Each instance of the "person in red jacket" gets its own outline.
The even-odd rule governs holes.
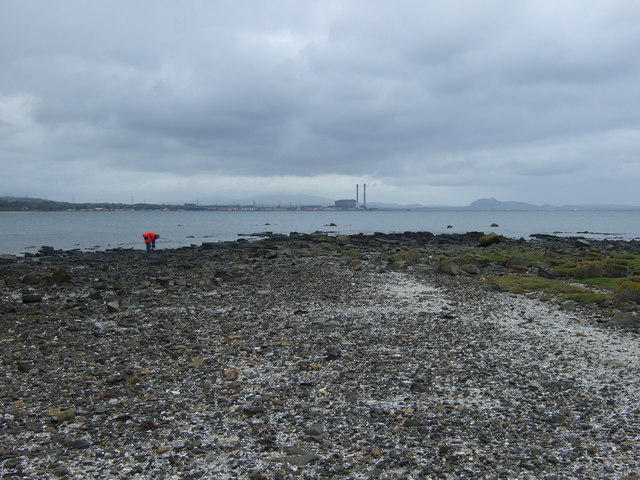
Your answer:
[[[152,232],[147,232],[141,235],[143,236],[146,246],[146,248],[148,253],[155,249],[155,241],[160,237],[158,233]]]

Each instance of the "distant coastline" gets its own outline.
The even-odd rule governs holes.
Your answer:
[[[373,202],[366,206],[359,206],[355,208],[342,208],[331,205],[301,205],[290,201],[289,205],[249,203],[203,205],[190,203],[180,204],[120,203],[103,202],[89,203],[61,202],[38,198],[2,196],[0,200],[0,212],[25,212],[32,211],[36,212],[57,211],[132,211],[137,210],[200,211],[325,211],[348,210],[358,211],[377,210],[429,211],[636,211],[640,210],[640,206],[613,204],[590,204],[553,206],[555,205],[537,205],[515,201],[500,201],[493,198],[477,200],[466,206],[435,206],[391,204]]]

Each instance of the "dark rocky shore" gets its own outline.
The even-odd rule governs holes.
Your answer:
[[[640,255],[640,243],[543,237],[528,241],[489,239],[481,234],[443,235],[407,233],[328,237],[324,235],[273,235],[263,240],[205,244],[188,248],[151,252],[124,250],[88,253],[43,248],[36,257],[0,257],[1,378],[0,472],[2,478],[244,479],[333,478],[355,479],[484,478],[527,479],[640,478],[640,406],[637,298],[627,292],[600,304],[574,302],[545,293],[510,294],[486,279],[507,274],[552,276],[547,264],[488,260],[476,252],[537,252],[549,256]]]

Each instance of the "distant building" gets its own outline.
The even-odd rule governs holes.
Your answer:
[[[357,206],[357,201],[352,199],[343,199],[341,200],[336,200],[335,203],[335,208],[338,209],[355,209]]]

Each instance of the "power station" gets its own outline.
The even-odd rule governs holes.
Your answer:
[[[359,184],[356,184],[356,199],[344,199],[335,201],[334,208],[339,209],[346,209],[350,210],[353,209],[367,209],[366,200],[366,184],[363,184],[363,201],[360,205],[359,190]]]

